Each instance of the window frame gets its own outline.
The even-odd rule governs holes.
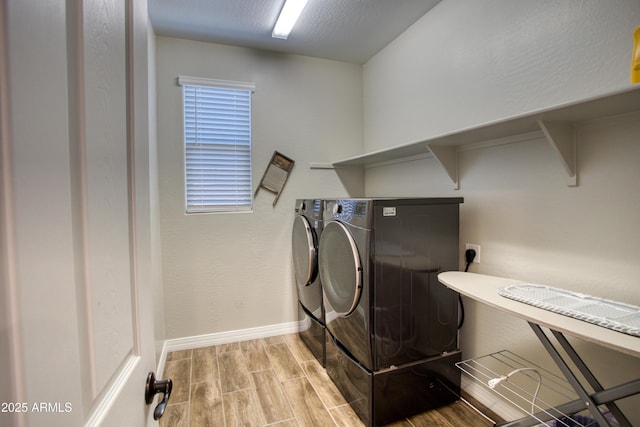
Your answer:
[[[255,91],[255,83],[182,76],[178,76],[178,85],[182,86],[183,146],[184,190],[184,205],[186,214],[220,213],[251,212],[253,208],[252,169],[252,95]],[[246,110],[241,115],[243,124],[236,129],[231,130],[234,136],[236,131],[240,136],[239,143],[210,142],[203,144],[198,141],[200,135],[197,116],[188,117],[187,104],[187,91],[192,88],[199,89],[212,89],[218,94],[228,91],[228,95],[239,94],[235,91],[242,91],[245,98],[248,94],[248,102],[243,102],[242,107]],[[195,154],[201,156],[200,160],[214,157],[220,160],[222,151],[229,151],[234,157],[245,157],[241,163],[245,166],[234,171],[230,170],[232,178],[240,175],[239,181],[246,181],[248,176],[248,185],[237,185],[233,188],[244,187],[240,199],[233,195],[225,202],[221,191],[215,189],[205,194],[201,203],[194,203],[196,187],[215,181],[204,178],[200,182],[189,175],[198,161],[189,159]],[[208,170],[218,174],[219,169],[214,166],[209,165],[202,169]],[[209,142],[216,132],[203,132],[203,139],[208,136]],[[246,151],[241,148],[248,145],[248,159],[239,152]],[[194,102],[198,94],[194,94]],[[233,169],[233,163],[228,165]],[[188,127],[188,120],[192,123]],[[203,200],[208,198],[208,203]]]

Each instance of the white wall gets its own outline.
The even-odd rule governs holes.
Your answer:
[[[362,93],[361,66],[300,56],[281,55],[243,48],[161,37],[156,38],[157,56],[158,147],[163,270],[166,329],[167,338],[176,338],[297,321],[295,289],[291,270],[290,235],[296,198],[346,196],[346,189],[333,171],[310,169],[309,162],[328,163],[335,159],[358,154],[362,149]],[[256,89],[252,103],[253,182],[256,187],[274,149],[295,160],[296,164],[276,206],[272,207],[273,195],[263,189],[257,195],[252,213],[184,215],[182,93],[176,81],[178,75],[256,82]],[[353,184],[362,192],[362,181]]]
[[[633,31],[640,21],[640,3],[635,0],[617,0],[609,2],[594,0],[533,1],[523,0],[506,1],[500,0],[444,0],[364,66],[365,147],[368,151],[423,139],[427,137],[502,118],[609,92],[629,85],[629,76]]]
[[[365,146],[367,151],[418,140],[449,131],[628,87],[632,31],[640,22],[640,3],[634,1],[599,2],[595,1],[444,1],[364,66],[364,110]],[[640,239],[640,194],[635,186],[640,180],[640,112],[583,123],[578,125],[579,187],[567,188],[565,171],[543,138],[459,153],[460,190],[454,191],[450,179],[432,158],[365,170],[366,196],[461,196],[466,199],[461,208],[461,255],[466,242],[482,245],[482,264],[474,264],[470,271],[548,284],[640,305],[639,281],[640,267],[636,246]],[[466,359],[506,348],[549,367],[549,359],[526,323],[465,300],[467,319],[461,334],[461,348]],[[576,341],[578,349],[606,386],[640,377],[639,360]],[[633,397],[622,405],[633,425],[640,425],[640,399]]]

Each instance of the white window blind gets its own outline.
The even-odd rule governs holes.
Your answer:
[[[252,84],[223,81],[187,78],[181,76],[178,81],[183,86],[185,162],[185,177],[186,209],[187,213],[247,211],[252,209],[251,146],[251,94],[253,90]]]

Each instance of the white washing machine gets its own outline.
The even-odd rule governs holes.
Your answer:
[[[318,245],[323,226],[323,199],[297,199],[295,207],[295,217],[292,232],[292,254],[298,302],[299,335],[320,363],[325,367],[325,357],[326,331],[321,282],[318,273]]]

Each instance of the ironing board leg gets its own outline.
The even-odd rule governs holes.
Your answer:
[[[582,399],[594,418],[600,426],[607,426],[611,427],[611,425],[600,411],[590,395],[584,388],[558,351],[539,325],[529,322],[530,326],[558,367],[575,391],[580,399]],[[584,369],[588,370],[586,366],[582,364]],[[590,377],[594,376],[589,372]],[[571,353],[568,357],[572,358]]]

